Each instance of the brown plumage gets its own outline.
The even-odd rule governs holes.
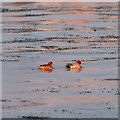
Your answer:
[[[73,63],[67,63],[66,68],[73,69],[80,69],[81,67],[81,62],[82,64],[81,60],[77,60],[76,63],[71,64]]]
[[[40,69],[43,69],[52,70],[53,68],[52,64],[53,66],[53,62],[49,61],[51,62],[48,62],[48,64],[44,64],[37,67]]]

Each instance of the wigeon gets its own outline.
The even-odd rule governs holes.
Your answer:
[[[48,64],[45,64],[38,66],[39,69],[50,70],[54,69],[53,68],[52,64],[53,66],[53,62],[49,61],[51,62],[48,62]]]
[[[77,60],[76,63],[71,64],[73,63],[67,63],[66,68],[71,69],[80,69],[81,67],[81,62],[82,64],[81,60]]]

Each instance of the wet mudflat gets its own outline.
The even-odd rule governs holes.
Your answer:
[[[3,117],[14,118],[85,118],[118,118],[118,69],[118,20],[118,16],[117,3],[52,3],[16,3],[4,3],[1,10],[3,18],[2,19],[2,51],[3,75],[2,85],[3,89],[3,98],[0,102],[2,102],[3,113]],[[76,59],[82,59],[82,68],[79,70],[66,70],[65,65],[69,62],[75,62]],[[47,61],[53,61],[54,65],[54,69],[50,71],[43,70],[43,71],[37,69],[37,65],[49,62]]]

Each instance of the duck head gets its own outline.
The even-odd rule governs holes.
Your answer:
[[[49,63],[48,61],[48,65],[52,66],[53,64],[54,63],[50,61]]]
[[[76,63],[81,64],[83,62],[81,60],[77,60]]]

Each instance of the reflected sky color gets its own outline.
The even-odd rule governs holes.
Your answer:
[[[19,3],[15,2],[11,3],[4,3],[2,11],[3,11],[2,32],[2,51],[0,54],[2,54],[3,80],[3,117],[8,117],[15,118],[13,117],[34,116],[43,117],[62,118],[60,117],[69,118],[118,118],[118,80],[118,31],[117,3],[88,3],[84,2],[76,3],[78,2],[66,3],[55,2],[43,3],[34,1],[34,3],[25,3],[23,2]],[[82,60],[82,69],[74,69],[66,70],[66,63],[74,63],[78,59]],[[54,70],[39,70],[37,66],[47,63],[51,60],[54,64]]]
[[[119,0],[68,0],[70,1],[66,0],[1,0],[1,2],[119,2]]]

